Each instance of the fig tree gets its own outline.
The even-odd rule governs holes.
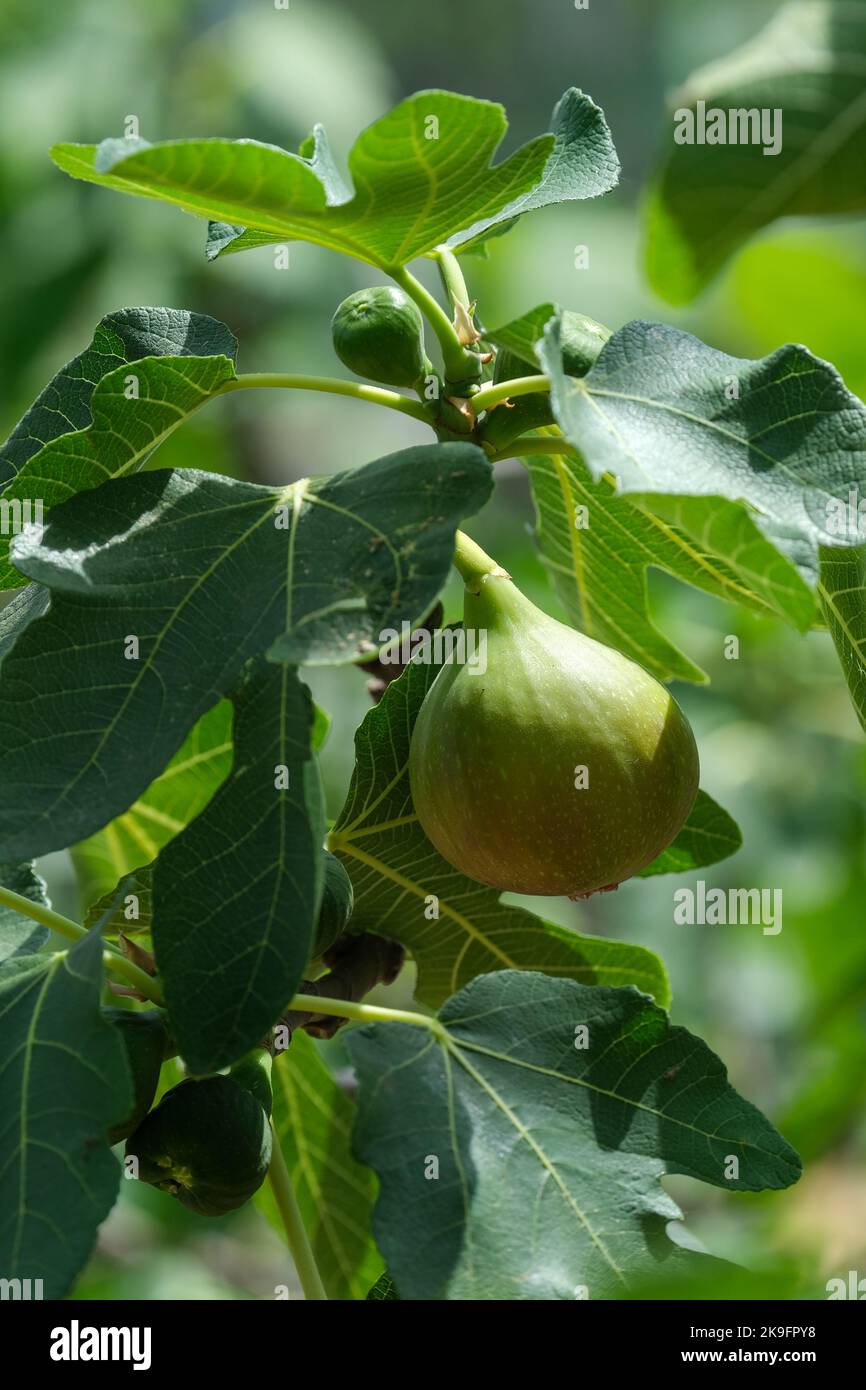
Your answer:
[[[675,837],[688,816],[697,792],[699,769],[695,740],[686,718],[667,689],[629,658],[544,614],[518,590],[508,575],[467,538],[459,536],[456,562],[466,582],[463,626],[486,634],[486,669],[452,663],[442,667],[423,702],[412,736],[408,769],[414,805],[425,833],[445,859],[470,878],[504,891],[576,897],[619,884],[653,860]]]

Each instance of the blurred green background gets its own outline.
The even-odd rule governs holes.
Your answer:
[[[6,0],[0,19],[0,118],[7,133],[0,162],[0,202],[7,272],[0,295],[0,372],[3,424],[9,429],[59,365],[84,346],[101,315],[129,304],[165,304],[214,314],[239,335],[241,369],[342,373],[330,347],[329,318],[340,298],[378,278],[365,267],[313,246],[292,245],[289,270],[278,270],[269,249],[205,264],[203,224],[165,207],[113,195],[66,179],[47,159],[52,142],[119,135],[132,114],[146,139],[244,135],[294,148],[315,121],[323,121],[341,158],[360,128],[410,91],[434,85],[502,101],[511,116],[508,149],[547,128],[552,105],[568,85],[581,86],[603,106],[624,166],[621,187],[603,200],[535,214],[493,245],[489,262],[466,262],[482,319],[492,326],[550,298],[615,327],[637,316],[672,320],[728,352],[754,357],[792,339],[836,363],[852,389],[866,395],[866,240],[856,223],[786,223],[751,244],[696,307],[672,313],[641,281],[639,208],[645,181],[669,128],[664,97],[692,68],[727,52],[757,30],[776,5],[754,0],[713,7],[682,0],[595,0],[581,12],[568,0],[457,0],[395,5],[392,0],[292,0],[288,12],[265,0],[149,0],[147,5],[71,0],[61,7]],[[748,926],[674,926],[673,891],[690,880],[635,881],[585,904],[537,902],[545,914],[579,929],[641,942],[662,954],[672,978],[675,1020],[698,1031],[727,1063],[733,1083],[771,1116],[808,1163],[795,1189],[772,1197],[736,1197],[680,1178],[667,1183],[686,1211],[689,1230],[715,1252],[753,1265],[774,1258],[792,1261],[820,1297],[826,1277],[866,1270],[866,941],[866,749],[827,635],[799,636],[651,573],[653,609],[660,627],[710,673],[710,686],[677,689],[699,737],[705,787],[738,818],[746,845],[735,858],[704,873],[708,884],[783,888],[783,930],[775,937]],[[207,1224],[142,1184],[127,1183],[77,1291],[80,1298],[271,1298],[288,1265],[280,1242],[253,1209]],[[163,447],[154,464],[199,466],[271,483],[356,465],[425,437],[420,424],[346,400],[267,391],[212,404]],[[496,498],[470,529],[540,604],[558,612],[531,541],[533,514],[524,471],[516,462],[502,467]],[[336,816],[352,769],[352,732],[369,705],[361,673],[315,672],[313,691],[334,719],[324,758],[330,813]],[[67,857],[54,855],[42,865],[59,909],[80,912]],[[723,657],[728,633],[740,636],[740,660]],[[574,269],[577,245],[589,247],[589,268]]]

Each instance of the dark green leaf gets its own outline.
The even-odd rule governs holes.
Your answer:
[[[324,808],[318,768],[312,753],[313,706],[307,688],[300,683],[294,668],[256,661],[235,697],[234,759],[231,773],[201,814],[161,851],[153,870],[153,942],[174,1035],[186,1065],[194,1074],[215,1071],[237,1060],[263,1038],[295,991],[309,958],[321,891]]]
[[[726,57],[694,73],[672,100],[671,111],[696,110],[698,101],[704,102],[707,115],[719,110],[741,121],[749,113],[782,111],[781,150],[766,156],[762,143],[674,143],[672,113],[668,149],[647,208],[647,268],[654,289],[673,303],[689,301],[704,287],[731,254],[758,230],[781,217],[866,211],[866,108],[863,101],[863,73],[866,60],[866,7],[850,0],[797,0],[784,6],[756,38]]]
[[[0,1265],[4,1278],[42,1279],[44,1298],[62,1298],[91,1253],[98,1227],[115,1201],[121,1171],[107,1144],[107,1129],[129,1111],[134,1097],[120,1035],[101,1017],[102,945],[98,932],[91,933],[66,952],[8,960],[0,973],[0,1075],[3,1083],[2,1132],[0,1155]]]
[[[235,340],[229,331],[212,319],[190,325],[191,316],[172,310],[125,311],[140,318],[161,315],[166,329],[160,347],[191,340],[213,344],[214,356],[192,355],[186,348],[183,354],[143,357],[106,372],[90,392],[88,424],[80,430],[59,435],[24,462],[4,490],[0,504],[11,521],[0,540],[0,587],[18,587],[22,582],[21,575],[8,560],[9,535],[20,531],[24,520],[40,519],[36,506],[44,513],[77,493],[93,489],[108,479],[136,472],[168,436],[234,377]],[[70,364],[53,383],[59,411],[64,391],[69,395]],[[152,331],[134,339],[139,347],[156,336]],[[93,371],[97,370],[97,355],[90,348],[88,362]],[[80,383],[71,388],[80,409]],[[105,320],[97,333],[104,335]]]
[[[154,860],[162,848],[203,810],[230,770],[232,749],[232,710],[229,701],[221,701],[199,719],[168,766],[126,812],[73,848],[72,854],[83,899],[92,905],[86,924],[90,925],[104,896],[111,896],[118,881]],[[118,917],[108,929],[124,928],[122,905]],[[137,924],[126,921],[125,930]]]
[[[734,1192],[788,1187],[801,1173],[797,1155],[764,1117],[729,1085],[723,1065],[701,1040],[669,1022],[662,1010],[635,990],[588,987],[569,980],[508,971],[482,976],[460,991],[441,1011],[442,1032],[392,1022],[352,1031],[346,1041],[361,1079],[355,1153],[378,1172],[382,1190],[374,1219],[375,1238],[404,1299],[567,1300],[617,1297],[654,1270],[666,1276],[681,1262],[696,1260],[669,1240],[664,1226],[681,1213],[659,1183],[666,1173],[682,1173]]]
[[[434,1007],[479,973],[514,966],[564,976],[590,983],[636,984],[665,1004],[670,990],[661,960],[649,950],[625,943],[584,936],[542,920],[524,909],[502,903],[498,893],[463,876],[440,856],[423,833],[412,805],[408,774],[410,734],[427,690],[438,672],[437,665],[410,664],[400,678],[390,684],[380,703],[369,712],[356,734],[356,766],[346,803],[328,839],[329,848],[342,859],[352,879],[355,894],[351,931],[365,931],[396,938],[410,950],[419,969],[417,996]]]
[[[839,533],[839,508],[852,489],[866,494],[866,407],[846,389],[833,367],[792,344],[759,361],[740,360],[710,348],[688,333],[664,325],[635,321],[614,334],[585,378],[568,377],[562,369],[559,329],[555,321],[549,325],[541,351],[556,419],[567,439],[580,450],[596,480],[607,472],[618,478],[620,492],[644,494],[651,508],[658,493],[746,502],[757,527],[808,576],[815,578],[818,544],[856,543],[857,531]]]
[[[11,861],[75,843],[124,812],[164,770],[194,724],[220,697],[231,693],[248,658],[261,654],[293,663],[352,661],[364,640],[378,642],[380,632],[428,611],[449,570],[456,524],[486,501],[491,485],[491,467],[479,448],[451,443],[410,449],[349,472],[273,490],[197,471],[156,471],[113,481],[56,509],[42,535],[28,531],[14,540],[16,565],[54,591],[50,611],[23,631],[0,672],[0,715],[7,738],[0,752],[0,854]],[[129,636],[138,638],[138,658],[127,658]]]
[[[400,1301],[400,1296],[395,1283],[389,1274],[385,1271],[370,1289],[366,1296],[367,1301]]]
[[[0,902],[0,961],[15,956],[29,955],[38,951],[48,939],[49,930],[29,917]],[[45,882],[35,871],[31,862],[12,864],[0,864],[0,885],[40,905],[49,906]]]
[[[87,349],[67,363],[46,387],[0,449],[0,484],[14,477],[29,459],[61,435],[88,430],[93,420],[91,402],[95,386],[116,369],[148,357],[236,357],[237,341],[223,324],[209,316],[176,309],[137,307],[115,311],[101,320]]]

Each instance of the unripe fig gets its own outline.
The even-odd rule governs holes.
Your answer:
[[[136,1128],[147,1114],[157,1088],[161,1067],[166,1053],[168,1037],[164,1014],[156,1009],[137,1011],[107,1007],[102,1009],[102,1017],[118,1030],[125,1049],[133,1086],[133,1102],[130,1110],[124,1118],[108,1130],[108,1141],[113,1145],[128,1137]]]
[[[186,1079],[168,1092],[127,1140],[125,1154],[138,1160],[138,1178],[176,1197],[186,1207],[204,1216],[221,1216],[243,1205],[257,1190],[265,1178],[271,1158],[271,1131],[263,1105],[248,1089],[229,1076],[215,1075],[200,1079]]]
[[[418,387],[432,368],[424,350],[423,321],[416,304],[398,287],[379,286],[353,293],[339,305],[332,319],[332,335],[335,351],[342,362],[357,375],[389,385]]]
[[[444,665],[424,700],[412,736],[409,764],[412,798],[424,832],[443,856],[468,877],[501,890],[526,894],[580,896],[621,883],[653,860],[679,832],[690,811],[698,788],[699,765],[694,737],[682,711],[664,686],[628,658],[544,614],[517,589],[508,575],[467,538],[459,536],[457,563],[466,581],[464,627],[486,632],[486,670],[459,663]]]
[[[327,850],[323,853],[325,858],[322,898],[317,921],[314,949],[314,956],[322,956],[344,932],[352,915],[354,900],[352,883],[347,871],[339,859]]]

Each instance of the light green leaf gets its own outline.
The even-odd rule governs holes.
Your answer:
[[[612,336],[586,377],[570,377],[563,372],[558,324],[548,325],[541,353],[550,382],[553,411],[565,437],[580,450],[595,479],[608,472],[619,480],[619,492],[640,494],[651,509],[660,494],[745,502],[758,529],[809,578],[815,579],[818,545],[856,544],[856,526],[847,533],[838,513],[853,487],[866,494],[866,407],[847,390],[835,370],[800,347],[789,344],[763,360],[736,359],[706,346],[688,333],[660,324],[633,321]]]
[[[354,1150],[380,1176],[381,1194],[374,1217],[374,1235],[403,1299],[563,1300],[616,1298],[653,1270],[666,1275],[680,1264],[701,1262],[668,1239],[665,1224],[681,1214],[659,1181],[667,1173],[682,1173],[734,1192],[788,1187],[801,1173],[797,1155],[758,1110],[730,1087],[721,1061],[696,1036],[671,1024],[662,1010],[634,989],[591,988],[567,979],[505,971],[482,976],[464,988],[441,1009],[439,1033],[405,1024],[378,1024],[348,1033],[346,1042],[361,1080]],[[431,1154],[438,1158],[438,1181],[427,1180]]]
[[[699,789],[695,803],[685,825],[670,845],[654,860],[637,874],[641,877],[648,877],[669,873],[688,873],[697,868],[716,863],[735,853],[742,846],[742,833],[733,818],[704,791]]]
[[[218,700],[232,691],[247,660],[264,652],[276,661],[342,662],[358,657],[360,644],[429,610],[449,571],[457,522],[484,503],[491,488],[491,467],[481,451],[472,445],[437,444],[410,449],[349,472],[273,490],[194,470],[156,471],[111,481],[56,508],[43,534],[26,532],[13,542],[17,567],[52,588],[52,608],[22,633],[0,670],[0,718],[7,735],[0,753],[0,856],[12,861],[76,843],[124,812],[164,770],[197,720]]]
[[[760,229],[781,217],[866,212],[866,104],[862,86],[866,55],[866,6],[849,0],[796,0],[780,9],[760,35],[741,48],[693,74],[672,99],[668,148],[647,207],[647,270],[655,291],[673,303],[683,303],[699,293],[733,252]],[[673,113],[686,109],[697,113],[699,101],[704,103],[707,115],[719,110],[745,121],[746,113],[781,112],[781,150],[766,156],[762,141],[746,136],[741,143],[674,143]]]
[[[177,1047],[190,1071],[203,1074],[232,1064],[260,1041],[296,991],[310,955],[321,893],[325,815],[318,767],[312,752],[313,708],[308,689],[298,681],[296,669],[259,660],[253,663],[234,698],[234,759],[231,773],[201,814],[164,847],[153,868],[153,944]]]
[[[866,728],[866,545],[854,548],[822,548],[820,555],[820,575],[818,591],[823,611],[841,662],[854,706],[862,725]]]
[[[510,967],[543,971],[595,984],[636,984],[666,1004],[670,990],[661,960],[650,951],[624,943],[583,936],[540,919],[524,909],[503,904],[498,893],[463,876],[439,855],[422,831],[411,801],[408,772],[410,734],[422,701],[438,670],[434,665],[410,664],[400,678],[390,684],[380,703],[368,713],[356,734],[356,765],[347,801],[328,839],[329,849],[340,856],[352,879],[355,897],[351,928],[397,939],[411,952],[418,967],[417,998],[434,1007],[478,974]]]
[[[47,928],[37,923],[31,918],[0,903],[0,961],[37,952],[48,941],[49,933]],[[35,871],[31,862],[12,864],[0,864],[0,885],[42,906],[50,906],[46,894],[46,883]]]
[[[102,943],[98,932],[92,932],[67,952],[8,960],[0,972],[0,1074],[3,1084],[3,1119],[0,1128],[0,1265],[4,1278],[42,1279],[45,1299],[62,1298],[91,1253],[99,1225],[115,1202],[121,1170],[107,1143],[107,1129],[130,1110],[132,1093],[124,1049],[117,1032],[101,1018]]]
[[[482,241],[500,232],[507,221],[511,225],[522,214],[553,204],[598,196],[612,189],[618,182],[620,166],[602,110],[587,95],[575,88],[569,88],[557,104],[550,121],[555,143],[540,182],[494,215],[486,215],[449,238],[449,244],[456,249],[471,246],[474,251]]]
[[[327,201],[342,196],[330,170],[323,171],[321,153],[318,162],[253,140],[186,140],[141,147],[110,141],[100,146],[58,145],[51,151],[56,164],[70,175],[122,191],[154,197],[224,225],[216,228],[210,254],[273,242],[310,240],[386,269],[397,269],[460,232],[472,238],[526,209],[597,194],[615,183],[618,165],[602,115],[588,98],[572,89],[557,108],[557,134],[541,136],[491,168],[491,161],[507,129],[504,111],[499,105],[441,91],[426,91],[412,95],[358,136],[347,161],[355,196],[346,201]],[[241,225],[255,234],[252,240],[234,235]]]
[[[332,1300],[363,1300],[382,1271],[383,1263],[372,1238],[372,1211],[377,1189],[375,1175],[352,1156],[351,1133],[354,1105],[335,1080],[306,1033],[296,1029],[289,1049],[275,1058],[273,1070],[273,1124],[284,1155],[304,1223],[328,1297]],[[285,1229],[267,1183],[256,1195],[255,1203],[281,1235]]]
[[[764,614],[779,615],[802,631],[815,619],[815,598],[796,568],[760,533],[750,515],[738,504],[719,498],[653,498],[653,509],[635,506],[630,499],[618,495],[608,477],[596,482],[581,459],[565,455],[526,457],[537,515],[537,536],[541,558],[571,621],[589,635],[620,650],[663,681],[677,679],[703,682],[706,675],[658,630],[650,612],[646,569],[653,566],[720,598]]]

